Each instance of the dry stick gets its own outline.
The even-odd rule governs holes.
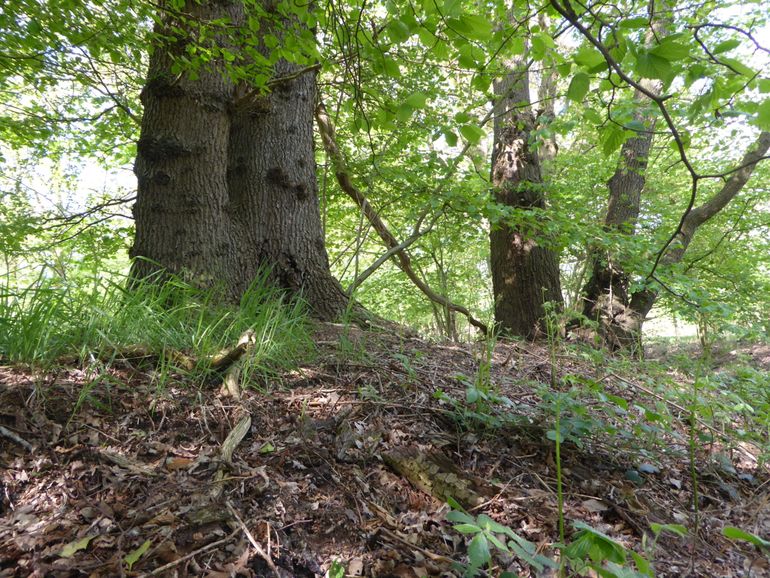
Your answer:
[[[398,542],[412,549],[416,550],[434,561],[447,562],[451,563],[455,561],[447,557],[430,551],[415,544],[413,544],[401,537],[399,535],[385,527],[380,527],[380,532],[389,538]]]
[[[20,445],[29,451],[33,451],[33,446],[27,441],[15,433],[0,425],[0,435],[7,438]]]
[[[315,115],[326,153],[331,159],[335,169],[335,175],[342,190],[355,202],[372,225],[388,248],[393,249],[401,245],[390,231],[364,195],[353,183],[340,150],[335,140],[335,130],[331,120],[327,113],[322,101],[319,101]],[[437,293],[416,274],[412,266],[410,256],[402,247],[396,254],[399,266],[411,281],[432,301],[466,316],[470,324],[476,327],[485,335],[488,331],[487,325],[476,319],[466,307],[453,303],[446,297]]]
[[[277,578],[282,578],[276,566],[272,560],[257,542],[238,514],[237,512],[229,501],[227,501],[226,505],[229,511],[235,518],[240,525],[240,529],[243,531],[247,538],[258,554],[265,562]]]
[[[148,573],[143,574],[138,578],[146,578],[158,575],[190,559],[199,554],[212,549],[225,543],[232,539],[237,534],[241,531],[240,527],[224,538],[206,545],[178,559],[164,565]]]

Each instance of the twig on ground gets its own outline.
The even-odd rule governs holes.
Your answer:
[[[147,578],[151,576],[159,575],[172,568],[190,559],[199,554],[217,547],[229,541],[242,530],[238,528],[224,538],[206,545],[178,559],[164,565],[148,573],[143,574],[138,578]]]
[[[20,445],[29,451],[33,451],[33,446],[28,442],[17,434],[10,430],[0,425],[0,435],[7,438]]]
[[[257,542],[230,502],[228,500],[226,504],[229,511],[240,525],[240,529],[243,531],[247,538],[258,554],[265,562],[277,578],[281,578],[281,576],[273,561]]]

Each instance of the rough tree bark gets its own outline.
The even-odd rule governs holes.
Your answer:
[[[588,253],[588,264],[589,278],[582,291],[583,315],[597,323],[599,337],[604,346],[612,350],[622,349],[633,349],[639,345],[639,335],[635,330],[634,314],[630,307],[629,275],[624,269],[619,256],[612,251],[603,251],[593,246]],[[649,153],[653,142],[655,123],[654,110],[646,106],[647,98],[637,89],[633,98],[637,106],[633,118],[646,128],[622,145],[616,170],[608,182],[609,194],[608,206],[604,221],[605,230],[632,236],[635,231],[640,210],[642,194],[645,184]],[[647,36],[648,45],[664,34],[666,26],[665,18],[656,10],[655,2],[651,2],[650,7],[652,26]],[[643,79],[640,83],[649,91],[658,95],[662,88],[662,82],[658,80]],[[665,8],[665,2],[659,2],[658,9]]]
[[[269,267],[273,282],[294,293],[302,293],[315,315],[325,320],[337,317],[346,307],[347,297],[329,271],[318,207],[312,128],[316,81],[314,72],[280,60],[274,67],[270,94],[258,96],[250,87],[232,82],[224,72],[223,62],[214,62],[193,79],[188,73],[172,74],[174,51],[181,52],[191,36],[177,37],[175,42],[158,41],[151,55],[147,81],[141,96],[144,108],[135,168],[139,186],[135,208],[136,236],[130,254],[134,259],[131,276],[141,280],[160,271],[176,274],[201,287],[219,286],[231,300],[239,298],[255,278],[260,267]],[[189,2],[181,12],[203,22],[225,17],[237,26],[245,21],[244,6],[238,1]],[[172,36],[172,25],[192,35],[186,24],[165,13],[162,34]],[[265,22],[260,30],[281,37],[280,27]],[[225,39],[217,40],[230,51],[239,51]],[[269,11],[272,5],[266,1],[263,7]]]
[[[538,337],[545,329],[545,316],[544,303],[548,301],[563,303],[561,290],[557,254],[552,250],[540,245],[519,228],[503,223],[493,223],[490,235],[490,251],[496,323],[503,332],[531,339]],[[502,204],[522,211],[545,208],[540,162],[537,151],[531,145],[531,134],[535,127],[535,119],[530,107],[529,76],[525,60],[519,59],[514,62],[505,76],[494,83],[494,139],[491,163],[491,179],[496,200]]]
[[[597,322],[599,335],[603,344],[610,349],[631,348],[638,344],[638,336],[633,329],[635,323],[632,319],[634,313],[630,310],[629,277],[618,257],[613,251],[603,251],[594,247],[589,250],[588,259],[589,278],[582,291],[583,313],[587,318]],[[642,107],[644,97],[637,90],[633,99],[641,104],[634,118],[645,125],[647,131],[626,141],[622,146],[616,171],[608,182],[609,200],[604,222],[605,230],[618,232],[630,236],[634,234],[640,210],[642,193],[645,185],[649,152],[653,141],[654,121],[652,115]],[[650,81],[648,89],[659,92],[660,82]]]

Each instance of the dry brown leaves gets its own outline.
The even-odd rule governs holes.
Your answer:
[[[337,559],[350,575],[412,577],[457,575],[452,563],[464,561],[466,542],[444,519],[448,507],[414,487],[384,464],[381,454],[399,447],[442,451],[466,474],[490,482],[497,492],[472,512],[487,514],[550,553],[557,536],[555,465],[551,443],[545,436],[549,420],[538,411],[540,399],[532,384],[549,382],[548,352],[535,345],[497,344],[490,375],[499,392],[514,402],[515,421],[496,429],[468,429],[448,398],[465,399],[464,378],[476,375],[480,356],[469,346],[431,344],[417,340],[357,332],[351,338],[338,326],[324,326],[318,336],[320,359],[273,382],[245,392],[238,404],[220,394],[216,387],[198,389],[182,380],[158,392],[148,376],[127,368],[110,369],[110,379],[93,385],[90,372],[69,368],[47,376],[18,369],[0,368],[0,424],[29,443],[31,448],[0,435],[0,576],[323,576]],[[638,552],[650,522],[692,525],[691,486],[686,461],[675,453],[654,455],[658,469],[637,486],[625,476],[630,464],[639,462],[626,446],[588,442],[582,449],[566,443],[563,452],[567,519],[582,520]],[[743,576],[751,563],[753,576],[761,576],[767,566],[755,553],[721,538],[721,527],[732,524],[760,534],[770,532],[768,501],[770,482],[755,471],[751,484],[703,465],[701,521],[697,540],[667,539],[654,553],[659,577],[687,576],[694,547],[697,576]],[[252,425],[227,464],[220,460],[221,445],[247,410]],[[558,371],[593,375],[592,366],[565,356]],[[499,559],[493,575],[507,569],[528,577],[530,569],[511,557]],[[618,385],[616,393],[632,401],[641,392]],[[433,396],[439,389],[448,397],[442,401]],[[752,467],[735,461],[740,472]]]

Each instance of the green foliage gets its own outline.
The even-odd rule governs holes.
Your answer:
[[[731,526],[723,528],[723,535],[728,538],[735,540],[744,541],[754,545],[765,553],[770,553],[770,541],[762,538],[754,534]]]
[[[306,354],[310,348],[303,307],[300,303],[287,303],[276,289],[269,285],[263,274],[246,293],[238,306],[223,306],[215,291],[201,291],[179,280],[171,280],[160,286],[149,283],[126,290],[123,277],[105,281],[95,279],[89,286],[75,285],[43,277],[21,290],[4,283],[0,297],[0,354],[6,361],[49,366],[62,357],[75,357],[85,365],[99,359],[109,362],[123,355],[127,347],[143,346],[158,358],[161,366],[175,367],[174,352],[184,352],[201,359],[233,346],[247,329],[254,329],[256,337],[254,353],[244,368],[246,379],[289,365],[301,354]],[[204,363],[196,372],[203,376],[207,370]]]
[[[657,105],[634,98],[634,91],[618,71],[634,81],[655,80],[662,84],[669,113],[699,171],[713,174],[733,167],[757,128],[768,128],[770,83],[764,53],[753,44],[769,18],[755,3],[736,11],[728,0],[713,0],[672,15],[664,33],[651,37],[647,2],[627,2],[620,13],[605,5],[576,15],[588,32],[603,38],[605,53],[576,33],[565,42],[559,15],[546,3],[511,8],[502,1],[479,5],[458,0],[409,4],[402,2],[307,4],[283,0],[269,10],[257,0],[244,1],[244,15],[231,18],[200,15],[201,5],[176,0],[161,7],[149,2],[64,3],[10,0],[0,18],[0,85],[7,97],[0,106],[0,154],[3,173],[33,185],[30,172],[52,163],[52,180],[65,198],[57,213],[71,213],[83,205],[76,176],[93,159],[111,168],[125,165],[133,157],[141,108],[139,96],[151,43],[173,43],[174,72],[192,78],[212,69],[258,93],[269,90],[275,63],[282,57],[305,67],[320,63],[320,93],[334,114],[339,138],[356,181],[400,241],[409,236],[421,215],[433,227],[409,249],[415,269],[430,285],[484,319],[491,317],[492,303],[487,256],[488,228],[506,222],[522,228],[532,238],[561,252],[568,303],[576,304],[585,273],[586,247],[595,247],[611,256],[629,274],[632,290],[645,288],[652,258],[676,225],[690,197],[686,175]],[[674,292],[661,295],[662,309],[690,319],[707,314],[714,335],[721,331],[762,333],[770,316],[766,209],[761,202],[767,169],[762,165],[739,200],[700,230],[680,267],[661,267],[657,274]],[[544,173],[548,208],[543,211],[511,211],[495,203],[488,194],[490,122],[484,123],[494,81],[504,75],[508,61],[526,54],[537,69],[556,71],[555,112],[539,116],[532,149],[545,137],[557,135],[561,149]],[[602,229],[607,179],[614,169],[618,148],[645,129],[638,113],[655,118],[658,135],[651,157],[639,226],[633,236]],[[429,303],[391,262],[386,264],[357,290],[356,297],[382,315],[443,337],[460,338],[468,328],[462,318]],[[321,197],[334,271],[346,285],[385,251],[326,171],[321,172]],[[43,241],[47,252],[55,232],[40,233],[41,211],[26,193],[2,186],[0,192],[6,202],[0,215],[0,248],[18,254],[25,238]],[[123,224],[119,236],[108,226],[97,230],[82,245],[102,246],[105,259],[121,251],[132,231]],[[86,252],[60,250],[55,257],[68,266]],[[719,178],[702,181],[698,201],[720,186]],[[118,190],[110,185],[105,196],[113,198]]]
[[[582,522],[576,521],[572,523],[577,531],[570,542],[561,550],[564,556],[578,572],[582,572],[589,568],[604,578],[631,578],[654,577],[655,573],[650,562],[638,553],[628,550],[620,543],[601,532]]]
[[[470,540],[467,547],[468,559],[468,564],[463,567],[463,575],[470,577],[478,575],[480,569],[491,564],[493,556],[492,550],[514,555],[520,560],[536,571],[541,572],[546,568],[554,568],[558,565],[552,560],[542,555],[537,552],[537,545],[521,537],[510,528],[496,522],[484,513],[476,516],[469,515],[456,501],[449,501],[453,509],[447,515],[447,520],[454,523],[454,529],[462,534],[469,536]],[[505,572],[500,576],[514,576],[509,572]]]

